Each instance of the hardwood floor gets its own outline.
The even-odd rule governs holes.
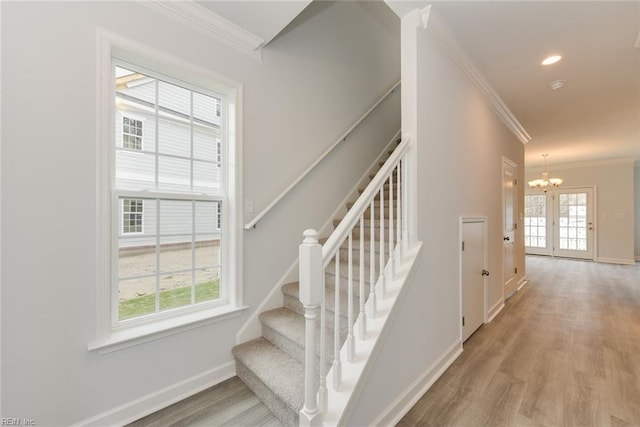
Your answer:
[[[556,258],[527,257],[528,284],[511,298],[494,321],[480,328],[464,345],[464,352],[399,423],[400,427],[415,426],[606,426],[617,427],[640,426],[640,266],[622,266]],[[280,426],[266,407],[238,378],[233,378],[135,422],[130,426]]]
[[[464,345],[464,352],[400,422],[399,426],[614,426],[640,426],[640,265],[626,266],[556,258],[527,257],[528,284],[511,298],[496,319],[478,330]]]
[[[144,427],[213,426],[251,426],[280,427],[281,425],[268,409],[248,388],[237,376],[226,381],[139,420],[128,425],[134,427]]]

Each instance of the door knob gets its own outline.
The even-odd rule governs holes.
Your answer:
[[[506,241],[510,241],[510,240],[509,236],[506,236],[502,238],[504,239],[502,240]]]
[[[482,276],[489,276],[490,273],[486,270],[483,269],[482,272]]]

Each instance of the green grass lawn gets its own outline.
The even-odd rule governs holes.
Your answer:
[[[123,320],[136,317],[155,312],[155,295],[151,294],[119,302],[119,320]],[[169,290],[161,291],[159,295],[160,299],[160,309],[161,311],[184,306],[191,304],[191,287],[182,287]],[[211,281],[195,285],[195,302],[197,303],[217,299],[219,296],[219,278]]]

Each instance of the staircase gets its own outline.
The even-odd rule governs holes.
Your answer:
[[[233,349],[237,374],[285,426],[299,426],[299,414],[304,402],[305,373],[304,369],[305,351],[305,310],[299,299],[299,282],[284,284],[281,289],[284,299],[284,306],[264,312],[259,316],[262,326],[262,337],[238,345]],[[359,270],[361,257],[366,272],[364,289],[366,296],[371,292],[370,267],[373,259],[373,271],[379,272],[379,245],[374,243],[374,254],[372,258],[370,249],[371,237],[371,207],[363,213],[364,233],[357,227],[352,230],[352,278],[354,285],[352,290],[355,300],[359,302]],[[349,250],[347,240],[339,247],[338,270],[334,258],[325,269],[325,301],[335,301],[336,281],[339,285],[340,347],[344,344],[348,331],[348,262]],[[325,313],[327,332],[324,337],[326,354],[334,355],[334,325],[335,309],[333,304],[326,304]],[[378,242],[380,238],[379,193],[374,202],[374,242]],[[384,184],[384,191],[388,192],[393,186],[394,196],[398,194],[395,177],[392,185],[388,182]],[[384,218],[389,218],[390,210],[388,204],[383,208]],[[353,317],[358,316],[359,304],[353,304]],[[383,220],[382,228],[388,234],[389,223]],[[364,252],[360,252],[360,239],[364,240]],[[337,227],[342,219],[335,219],[332,226]],[[331,367],[331,361],[327,359],[325,372]],[[395,201],[391,210],[397,217]],[[349,202],[346,207],[350,210],[355,202]],[[374,179],[375,173],[370,173],[369,180]],[[387,152],[387,157],[394,153],[392,149]],[[320,361],[319,350],[315,358]],[[385,163],[380,161],[378,169]],[[394,149],[401,142],[397,140]],[[364,188],[360,188],[358,192],[363,193]]]

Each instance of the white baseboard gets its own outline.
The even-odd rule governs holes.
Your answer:
[[[230,362],[174,384],[122,405],[74,424],[72,427],[109,426],[122,426],[137,420],[206,389],[234,376],[235,372],[235,362]]]
[[[397,398],[369,425],[375,426],[394,426],[400,421],[436,381],[457,358],[461,354],[463,350],[461,341],[457,341],[444,351],[440,358],[433,364]]]
[[[504,301],[500,300],[490,308],[487,314],[487,323],[491,322],[501,311],[505,306]]]
[[[640,256],[635,256],[635,261],[640,262]]]
[[[517,287],[517,291],[520,291],[528,282],[527,278],[528,277],[524,276],[518,281]]]
[[[633,259],[619,259],[609,258],[599,257],[595,259],[596,262],[605,263],[617,264],[626,265],[635,265],[635,260]]]

